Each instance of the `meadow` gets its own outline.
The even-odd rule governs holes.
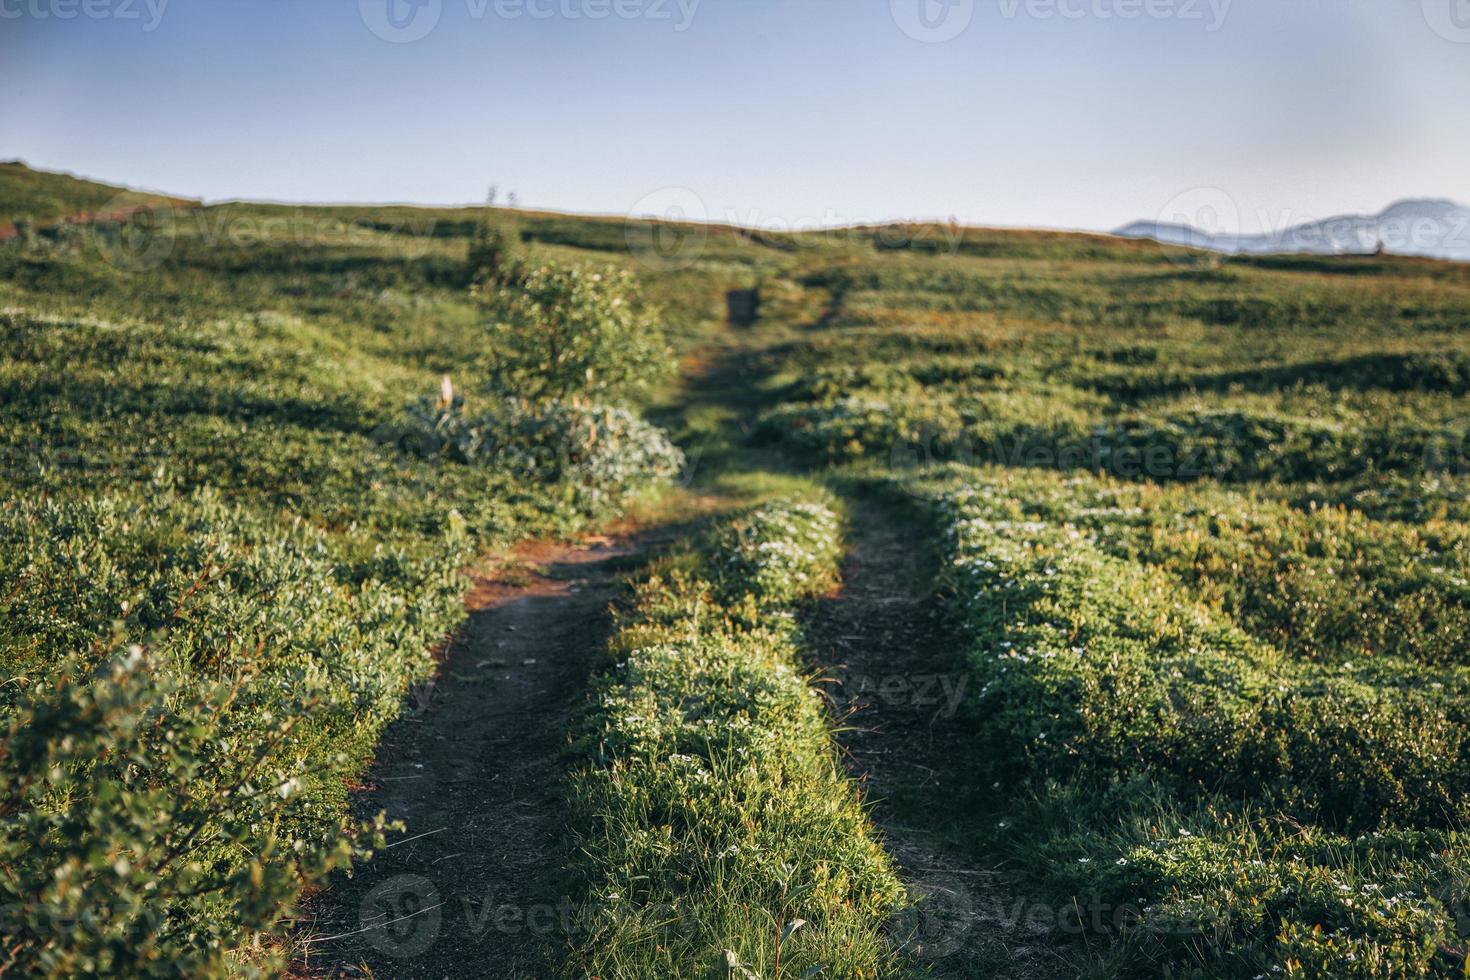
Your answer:
[[[1465,742],[1464,390],[1459,381],[1469,296],[1461,268],[1365,258],[1240,260],[1118,247],[1102,255],[1027,236],[979,261],[964,256],[871,258],[807,275],[833,296],[823,323],[764,355],[772,403],[760,417],[763,435],[881,484],[925,513],[944,550],[935,583],[952,620],[953,654],[974,680],[965,708],[974,756],[966,769],[971,813],[949,832],[979,855],[1006,855],[1045,903],[1076,906],[1078,932],[1103,932],[1090,968],[1106,976],[1450,976],[1466,968],[1466,873],[1460,837],[1470,752]]]
[[[1470,862],[1461,843],[1470,789],[1470,501],[1470,266],[1392,257],[1220,257],[1105,236],[903,225],[800,234],[463,209],[218,205],[83,226],[55,222],[112,199],[116,188],[0,170],[0,199],[27,230],[0,243],[0,438],[6,494],[0,513],[0,884],[9,968],[31,975],[246,975],[304,968],[293,941],[301,897],[404,833],[351,805],[380,737],[462,624],[467,570],[522,539],[577,537],[631,510],[647,525],[702,515],[632,572],[565,738],[562,848],[546,858],[595,929],[547,940],[562,976],[1451,977],[1470,971]],[[810,610],[843,599],[850,564],[875,519],[914,551],[937,622],[926,658],[965,680],[937,791],[872,792],[830,683],[837,668]],[[910,854],[917,838],[1025,907],[1052,910],[1040,957],[1020,965],[980,946],[1006,924],[973,913],[955,949],[917,941],[901,924],[927,912]],[[725,291],[756,288],[763,302],[754,326],[725,324]],[[920,669],[898,649],[890,670],[900,680]]]

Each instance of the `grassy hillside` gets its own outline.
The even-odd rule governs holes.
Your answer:
[[[942,830],[985,865],[1006,860],[1040,908],[1075,908],[1058,926],[1088,941],[1087,967],[1105,976],[1459,976],[1470,962],[1463,806],[1470,780],[1464,623],[1467,612],[1467,389],[1460,376],[1470,357],[1470,267],[1390,259],[1220,259],[1092,240],[1022,235],[989,250],[857,257],[804,270],[802,284],[828,296],[823,316],[750,353],[749,370],[765,374],[758,435],[857,482],[872,481],[933,515],[946,558],[935,585],[952,621],[953,664],[967,673],[967,756],[956,768],[964,799]]]
[[[20,161],[0,161],[0,229],[13,228],[16,222],[26,221],[34,225],[47,225],[67,217],[99,213],[114,213],[141,206],[187,208],[197,206],[198,201],[144,192],[64,174],[32,169]]]
[[[0,783],[8,935],[27,970],[60,976],[250,970],[263,954],[240,951],[255,930],[271,928],[302,885],[343,864],[378,831],[346,822],[346,784],[362,767],[410,684],[431,674],[434,652],[462,619],[463,569],[485,551],[533,535],[563,535],[614,513],[645,459],[614,455],[630,432],[615,413],[530,416],[480,393],[495,357],[491,308],[519,286],[472,286],[465,235],[433,237],[395,228],[393,211],[375,214],[231,205],[127,229],[85,228],[0,246],[0,326],[7,354],[0,375],[6,501],[1,507],[0,711],[10,729]],[[447,375],[459,406],[519,425],[506,439],[540,436],[544,445],[496,444],[483,462],[449,452],[427,425]],[[556,442],[556,427],[583,417],[600,426],[595,447]],[[583,248],[549,247],[532,261],[632,262]],[[683,341],[703,329],[699,299],[683,292]]]
[[[1053,938],[1075,947],[1066,969],[1103,976],[1462,976],[1470,957],[1470,876],[1460,835],[1470,791],[1465,629],[1470,623],[1470,266],[1383,257],[1227,259],[1104,236],[899,225],[796,234],[505,211],[532,262],[633,272],[639,310],[656,306],[684,375],[628,405],[663,426],[694,463],[694,488],[738,504],[777,496],[824,503],[741,513],[642,577],[596,678],[568,770],[568,868],[581,903],[637,904],[632,917],[566,944],[572,972],[723,969],[737,977],[838,964],[855,975],[944,972],[891,938],[884,916],[904,903],[869,806],[834,760],[809,642],[795,624],[836,575],[843,502],[882,500],[915,548],[944,556],[931,587],[944,620],[933,654],[967,680],[939,806],[900,800],[986,875],[999,866],[1037,908],[1108,910]],[[478,410],[511,340],[486,325],[525,282],[487,286],[467,260],[480,210],[231,204],[0,243],[0,445],[8,494],[0,512],[0,712],[11,727],[0,765],[0,867],[28,968],[52,975],[242,971],[267,962],[249,937],[274,930],[297,892],[371,843],[375,828],[344,826],[346,787],[462,612],[460,569],[485,550],[606,521],[626,500],[586,495],[571,478],[580,454],[475,457],[444,398],[443,380]],[[39,219],[84,210],[106,186],[6,168],[0,200]],[[762,318],[749,329],[723,325],[726,290],[760,287]],[[669,907],[698,927],[662,942]]]

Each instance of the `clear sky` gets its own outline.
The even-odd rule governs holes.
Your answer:
[[[1243,229],[1349,211],[1375,211],[1398,197],[1435,196],[1470,201],[1470,0],[588,0],[0,0],[0,158],[191,196],[312,201],[478,202],[493,182],[528,206],[603,213],[663,213],[671,200],[696,216],[776,226],[955,216],[968,223],[1107,229],[1163,213],[1172,200],[1224,193],[1240,210]]]

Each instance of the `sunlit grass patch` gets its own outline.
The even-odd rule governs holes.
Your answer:
[[[717,528],[709,545],[641,582],[608,650],[612,667],[597,685],[578,744],[582,761],[571,782],[572,838],[582,914],[594,931],[576,938],[571,973],[610,976],[698,976],[710,971],[733,976],[876,976],[886,952],[879,928],[903,899],[896,876],[836,758],[823,701],[800,672],[793,604],[816,595],[831,582],[837,565],[837,515],[818,502],[767,503]]]

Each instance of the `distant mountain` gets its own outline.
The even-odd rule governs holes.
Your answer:
[[[1160,243],[1206,249],[1233,254],[1371,254],[1381,250],[1388,254],[1470,261],[1470,208],[1449,200],[1415,199],[1397,202],[1376,215],[1345,215],[1293,225],[1287,229],[1255,235],[1215,234],[1186,225],[1152,221],[1137,221],[1113,232],[1120,237],[1154,239]]]

